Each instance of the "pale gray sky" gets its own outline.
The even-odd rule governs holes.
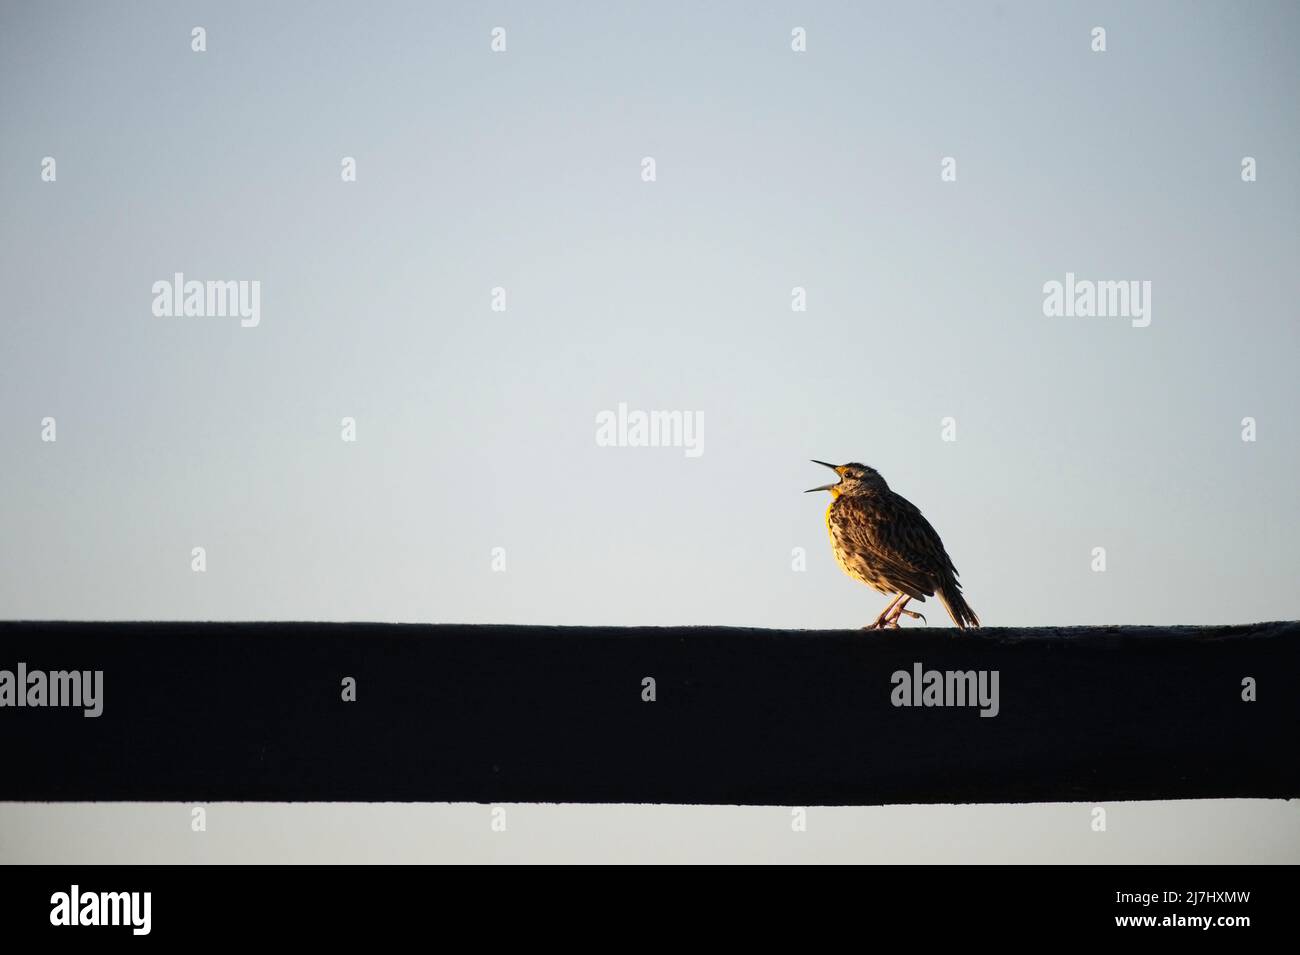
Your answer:
[[[1220,623],[1297,617],[1297,417],[1298,9],[1295,3],[1062,3],[716,4],[351,4],[6,3],[0,10],[0,448],[0,617],[86,619],[284,619],[848,627],[874,620],[885,599],[839,573],[828,551],[815,458],[869,462],[932,519],[959,568],[970,602],[987,624]],[[261,321],[154,317],[151,286],[178,271],[190,278],[261,281]],[[1069,271],[1087,279],[1151,281],[1152,321],[1044,317],[1042,285]],[[596,446],[595,415],[616,405],[701,412],[705,453]],[[508,52],[489,52],[489,30],[507,28]],[[808,312],[791,312],[791,287],[807,288]],[[207,548],[207,573],[190,572],[192,547]],[[807,53],[790,51],[792,27],[807,28]],[[1090,51],[1090,29],[1107,28],[1107,52]],[[340,440],[341,417],[356,417],[358,441]],[[1242,156],[1256,157],[1258,182],[1241,181]],[[342,157],[357,158],[357,182],[340,181]],[[957,182],[940,182],[942,157],[957,159]],[[507,288],[507,312],[490,310],[492,287]],[[57,418],[57,443],[41,442],[43,417]],[[207,52],[190,50],[193,26],[207,28]],[[507,572],[491,571],[492,547],[506,548]],[[1240,440],[1244,416],[1257,419],[1258,441]],[[57,182],[41,181],[44,156],[57,159]],[[644,156],[656,158],[657,182],[641,181]],[[807,572],[791,570],[794,547],[807,548]],[[1107,571],[1092,571],[1092,548],[1106,547]],[[941,441],[941,419],[952,416],[958,440]]]

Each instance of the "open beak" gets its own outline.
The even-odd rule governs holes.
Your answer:
[[[829,491],[841,482],[837,481],[833,483],[809,489],[803,493],[810,493],[820,491]],[[838,466],[813,459],[812,463],[818,464],[836,471],[839,475]]]

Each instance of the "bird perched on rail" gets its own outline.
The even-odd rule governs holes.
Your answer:
[[[873,468],[857,463],[838,465],[812,461],[835,471],[840,480],[805,492],[829,491],[833,497],[825,517],[835,558],[846,574],[893,598],[874,623],[863,629],[898,628],[901,615],[924,620],[923,614],[907,609],[907,604],[936,594],[958,628],[979,627],[979,620],[962,595],[957,573],[936,531],[914,505],[890,489],[881,475]]]

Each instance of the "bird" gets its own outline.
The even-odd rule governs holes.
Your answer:
[[[962,594],[957,571],[936,531],[915,505],[890,489],[884,478],[874,468],[858,463],[835,465],[813,459],[813,463],[833,469],[840,479],[836,482],[810,489],[804,493],[827,491],[833,496],[825,517],[834,556],[845,573],[892,598],[875,622],[862,629],[899,628],[901,615],[928,622],[923,615],[906,607],[910,601],[924,602],[925,598],[936,594],[958,628],[979,627],[979,619]]]

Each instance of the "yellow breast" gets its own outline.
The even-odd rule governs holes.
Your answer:
[[[840,492],[834,488],[829,489],[832,496],[831,502],[826,511],[825,518],[828,533],[832,533],[831,528],[831,513]]]

